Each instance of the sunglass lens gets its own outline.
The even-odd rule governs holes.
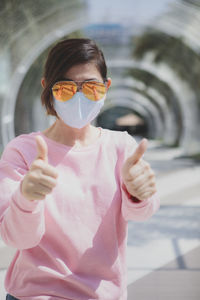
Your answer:
[[[82,91],[87,98],[93,101],[97,101],[103,98],[106,92],[106,87],[103,83],[95,82],[85,82],[82,87]]]
[[[65,82],[58,82],[53,86],[52,90],[54,98],[59,101],[64,102],[71,99],[73,97],[77,90],[77,87],[75,83],[73,82],[69,82],[63,81]]]

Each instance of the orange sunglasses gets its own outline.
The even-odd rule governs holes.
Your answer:
[[[80,82],[75,83],[74,81],[67,81],[62,80],[64,81],[59,81],[54,84],[52,88],[52,92],[55,99],[62,102],[65,102],[71,99],[75,94],[80,89],[87,98],[92,101],[98,101],[102,99],[105,95],[107,90],[106,84],[96,81],[87,81],[80,83],[80,87],[76,84]]]

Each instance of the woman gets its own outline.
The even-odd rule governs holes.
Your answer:
[[[18,136],[7,145],[0,162],[0,229],[2,238],[6,244],[17,249],[16,254],[7,271],[5,286],[8,293],[7,299],[35,300],[80,299],[122,300],[127,299],[125,258],[128,220],[142,221],[150,217],[158,209],[159,201],[156,196],[155,177],[149,165],[142,158],[147,146],[145,138],[138,146],[133,138],[125,132],[116,132],[94,127],[90,123],[98,114],[105,101],[106,94],[111,84],[111,79],[107,77],[107,70],[103,55],[94,42],[88,39],[69,39],[60,42],[51,49],[47,59],[42,80],[43,92],[41,97],[48,114],[56,116],[56,122],[47,130]]]

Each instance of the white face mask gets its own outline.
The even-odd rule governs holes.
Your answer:
[[[69,100],[65,102],[61,102],[57,100],[54,97],[54,108],[60,118],[69,126],[75,128],[82,128],[93,120],[99,113],[101,109],[104,104],[105,98],[105,96],[100,100],[96,102],[92,101],[85,97],[83,93],[81,92],[76,92],[76,94]]]

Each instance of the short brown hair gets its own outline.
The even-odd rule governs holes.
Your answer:
[[[98,47],[95,42],[89,39],[83,38],[76,38],[72,39],[66,39],[57,43],[50,51],[47,58],[44,68],[44,72],[45,86],[41,95],[41,99],[42,103],[46,108],[48,114],[57,116],[56,112],[53,106],[53,100],[51,88],[55,82],[63,79],[66,72],[72,67],[79,64],[90,62],[94,62],[104,81],[106,81],[107,77],[107,69],[103,53]]]

